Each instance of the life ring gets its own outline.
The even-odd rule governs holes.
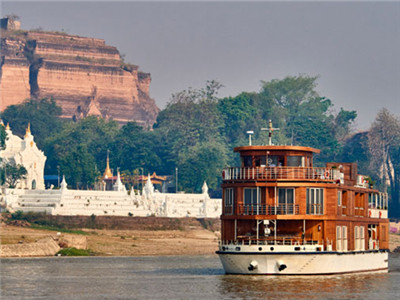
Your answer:
[[[380,212],[379,210],[379,218],[381,218],[382,214],[381,210]]]
[[[371,211],[369,211],[369,217],[371,217]]]
[[[330,174],[329,171],[326,171],[324,175],[326,177],[324,178],[329,178]]]

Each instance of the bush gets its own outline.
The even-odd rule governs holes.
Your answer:
[[[65,248],[58,251],[56,255],[67,256],[90,256],[94,254],[88,249],[89,250],[81,249],[77,249],[73,247],[71,248]]]
[[[16,211],[16,212],[11,214],[11,219],[14,220],[22,220],[23,216],[23,212],[20,210]]]

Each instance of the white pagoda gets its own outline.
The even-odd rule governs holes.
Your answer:
[[[46,158],[43,151],[39,150],[34,140],[34,136],[30,132],[30,123],[26,129],[26,133],[23,139],[13,134],[8,123],[5,129],[7,136],[5,143],[5,149],[0,150],[0,156],[3,164],[8,163],[25,166],[27,173],[26,178],[19,181],[17,184],[16,188],[23,189],[45,189],[44,180],[44,169]]]

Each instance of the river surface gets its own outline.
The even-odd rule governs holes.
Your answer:
[[[1,275],[1,299],[167,299],[326,299],[400,299],[400,254],[390,254],[390,273],[331,276],[272,277],[260,276],[225,275],[220,262],[217,256],[129,257],[61,257],[0,259]]]

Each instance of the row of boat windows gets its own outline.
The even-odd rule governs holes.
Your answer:
[[[383,209],[387,209],[388,207],[388,195],[387,193],[383,193],[379,192],[381,193],[369,193],[368,196],[368,208]],[[356,193],[355,206],[358,207],[362,207],[363,205],[363,199],[362,194],[358,193]],[[344,204],[343,198],[344,198],[343,194],[346,193],[342,191],[338,191],[338,206],[343,206]]]
[[[322,215],[324,210],[324,188],[307,188],[306,193],[306,214]],[[279,188],[278,191],[277,204],[287,210],[288,214],[292,214],[294,212],[293,207],[295,203],[295,188]],[[244,188],[243,197],[244,206],[261,206],[261,197],[260,188]],[[226,207],[233,207],[235,198],[234,192],[234,188],[226,188],[224,198],[225,203],[224,203]]]
[[[268,156],[254,156],[254,166],[259,167],[267,167],[265,166],[274,167],[278,166],[299,167],[306,167],[306,160],[304,156],[286,156],[286,164],[285,161],[285,157],[278,155],[270,155]],[[242,156],[242,163],[243,167],[253,167],[253,156]]]
[[[347,226],[337,226],[336,229],[336,250],[339,251],[347,251],[348,249],[348,245]],[[354,229],[354,250],[357,251],[361,251],[365,250],[365,227],[363,226],[355,226]]]
[[[315,215],[322,215],[324,211],[324,188],[306,188],[306,214]],[[278,188],[277,204],[282,207],[290,209],[287,210],[293,212],[293,207],[295,203],[295,188]],[[244,206],[261,206],[261,197],[260,188],[244,188],[243,194]],[[368,193],[369,201],[369,208],[387,209],[388,203],[388,197],[386,193]],[[235,199],[235,188],[226,188],[225,191],[224,199],[226,207],[233,207]],[[343,192],[338,190],[338,206],[343,206]],[[357,196],[355,206],[358,207],[363,207],[362,198]]]

